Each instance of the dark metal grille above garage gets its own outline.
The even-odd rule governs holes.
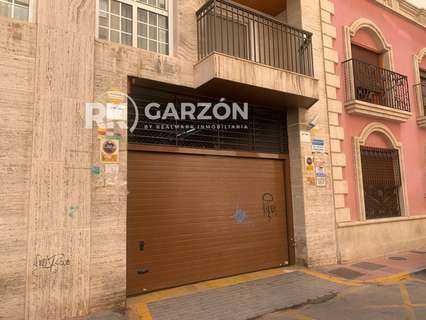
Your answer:
[[[196,104],[200,102],[216,104],[220,101],[216,98],[210,98],[186,93],[176,92],[172,90],[161,90],[149,87],[132,87],[130,96],[136,101],[139,113],[139,121],[136,129],[128,134],[129,144],[142,144],[197,148],[224,150],[235,150],[253,152],[287,153],[288,149],[286,110],[280,110],[262,106],[249,104],[249,119],[227,120],[177,120],[173,119],[159,120],[152,120],[146,117],[145,108],[150,103],[155,102],[161,105],[160,110],[164,111],[168,103],[174,103],[177,111],[180,116],[180,104],[184,102]],[[129,105],[128,121],[131,126],[135,118],[135,110]],[[224,101],[231,106],[234,101]]]

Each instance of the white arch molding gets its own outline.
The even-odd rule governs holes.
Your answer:
[[[418,122],[420,126],[422,126],[426,127],[426,116],[423,104],[422,89],[421,91],[420,81],[421,83],[420,74],[420,65],[423,58],[426,58],[426,47],[420,50],[417,54],[413,56],[414,71],[415,79],[415,91],[417,100],[418,110]]]
[[[358,31],[362,29],[366,29],[370,31],[376,35],[379,40],[383,54],[385,66],[384,67],[392,71],[394,70],[394,62],[392,45],[386,41],[385,37],[380,29],[375,23],[368,19],[364,18],[360,18],[353,22],[352,25],[344,27],[345,49],[345,54],[346,60],[352,59],[352,54],[351,43],[352,39]]]
[[[361,220],[365,221],[366,219],[365,205],[363,181],[362,170],[361,153],[360,148],[365,145],[367,140],[370,135],[374,133],[379,133],[385,136],[392,148],[398,150],[401,181],[401,186],[399,194],[401,210],[401,216],[409,216],[408,197],[406,185],[405,168],[403,149],[402,145],[396,138],[388,127],[381,123],[375,122],[369,124],[364,128],[359,136],[354,136],[353,140],[354,144],[355,165],[358,196],[360,215]]]

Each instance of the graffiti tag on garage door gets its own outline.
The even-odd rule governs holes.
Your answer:
[[[274,196],[270,193],[265,193],[262,195],[263,205],[263,209],[264,215],[269,219],[271,219],[278,214],[276,212],[276,207],[274,201]]]

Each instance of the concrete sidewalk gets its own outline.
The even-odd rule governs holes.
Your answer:
[[[287,320],[291,319],[302,320],[359,320],[370,319],[381,320],[426,319],[426,270],[426,251],[416,250],[395,255],[343,265],[337,265],[314,269],[309,269],[296,267],[273,269],[190,285],[172,289],[159,291],[128,299],[128,310],[123,313],[115,313],[92,316],[90,320],[252,320]]]
[[[377,279],[377,278],[392,277],[399,275],[409,274],[418,270],[422,270],[426,268],[426,249],[421,249],[417,250],[414,250],[372,259],[339,265],[328,266],[314,269],[317,271],[331,276],[335,276],[350,280],[365,281]]]
[[[422,320],[426,319],[426,272],[414,274],[404,280],[399,281],[395,283],[390,283],[382,285],[372,284],[346,288],[338,293],[334,298],[318,303],[310,303],[294,308],[274,312],[258,318],[260,320],[362,320],[366,319],[381,320]]]

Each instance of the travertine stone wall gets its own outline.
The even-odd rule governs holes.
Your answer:
[[[128,93],[128,77],[146,78],[194,88],[194,66],[197,61],[196,21],[195,12],[205,0],[176,0],[173,15],[174,48],[172,56],[164,56],[138,49],[95,40],[95,1],[83,0],[37,0],[35,24],[20,23],[4,17],[0,21],[0,47],[0,90],[1,125],[0,168],[2,183],[0,187],[0,238],[2,245],[0,249],[0,285],[7,290],[0,290],[0,319],[65,319],[108,308],[124,306],[126,295],[126,228],[127,170],[127,147],[125,131],[120,144],[120,171],[115,184],[108,184],[104,175],[92,174],[93,165],[102,167],[99,161],[99,142],[96,130],[85,129],[85,102],[104,102],[106,90],[117,90]],[[310,153],[311,144],[301,143],[299,132],[305,129],[307,122],[319,113],[319,123],[313,135],[326,139],[328,152],[335,152],[342,133],[336,125],[329,127],[329,122],[337,124],[336,115],[342,107],[329,99],[327,112],[327,94],[333,95],[337,79],[332,77],[331,64],[322,62],[325,55],[334,61],[333,53],[323,49],[323,43],[330,47],[330,40],[323,38],[323,26],[320,19],[329,19],[319,0],[289,0],[288,19],[289,23],[314,33],[313,41],[316,77],[319,81],[320,101],[308,111],[294,110],[289,114],[289,125],[293,198],[297,256],[300,262],[310,265],[334,263],[336,259],[335,225],[331,175],[331,159],[327,153],[321,156],[329,176],[326,187],[318,188],[307,183],[304,170],[304,156]],[[336,157],[338,163],[344,160]]]
[[[66,2],[49,0],[37,0],[36,23],[37,35],[35,77],[34,89],[35,93],[33,125],[31,175],[28,220],[28,228],[26,313],[26,319],[62,319],[87,314],[89,302],[91,217],[90,171],[92,146],[91,131],[84,128],[84,117],[85,103],[93,100],[94,48],[95,24],[95,2],[76,0]]]
[[[330,141],[329,120],[327,110],[327,99],[330,93],[330,86],[325,86],[325,79],[327,75],[325,71],[324,56],[328,54],[323,45],[323,27],[321,17],[324,3],[317,0],[289,0],[287,6],[287,22],[292,25],[313,33],[313,48],[315,77],[319,79],[319,101],[307,111],[302,110],[292,111],[289,115],[289,140],[293,201],[293,207],[296,249],[296,260],[310,266],[314,265],[331,264],[336,262],[336,234],[332,178],[332,166],[330,154]],[[305,156],[312,155],[311,143],[300,142],[300,130],[308,130],[308,123],[318,115],[318,124],[311,132],[312,138],[320,138],[326,141],[326,154],[314,155],[317,159],[323,161],[327,176],[327,187],[318,187],[309,183],[307,179],[305,167]]]
[[[127,177],[131,172],[127,173],[127,152],[126,133],[122,130],[123,138],[120,143],[120,172],[117,183],[111,186],[106,183],[104,176],[92,177],[91,251],[90,284],[90,312],[115,307],[124,306],[126,295],[126,235],[127,191]],[[195,12],[202,4],[204,0],[178,0],[175,9],[174,17],[175,23],[175,34],[173,55],[169,56],[160,55],[147,51],[98,40],[95,43],[95,101],[102,102],[107,91],[115,90],[127,93],[129,77],[145,78],[168,83],[190,87],[194,87],[194,73],[193,69],[197,59],[196,23]],[[93,131],[93,148],[92,159],[93,165],[98,165],[102,167],[99,162],[99,142],[96,130]]]
[[[34,73],[36,48],[36,33],[35,26],[13,21],[9,19],[0,19],[0,108],[1,112],[0,125],[0,229],[0,318],[11,320],[24,318],[27,258],[27,220],[30,179],[32,134],[33,130]]]

